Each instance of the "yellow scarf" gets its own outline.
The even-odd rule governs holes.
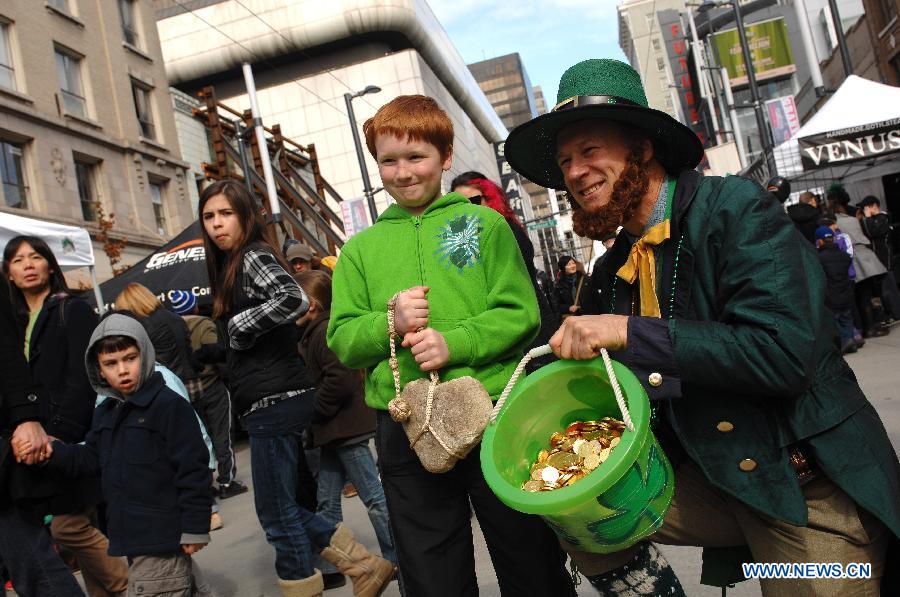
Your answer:
[[[639,278],[640,302],[640,316],[661,317],[660,309],[656,292],[656,262],[653,247],[670,238],[670,220],[666,219],[650,228],[644,235],[633,244],[628,259],[618,271],[616,275],[632,285]]]

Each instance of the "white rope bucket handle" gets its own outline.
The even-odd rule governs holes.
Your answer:
[[[549,345],[544,345],[532,349],[521,359],[492,411],[490,419],[491,424],[495,423],[496,419],[503,407],[508,397],[527,364],[533,359],[550,354],[552,350]],[[618,406],[622,414],[624,422],[629,431],[634,432],[634,426],[624,397],[611,360],[606,349],[601,347],[600,353]]]

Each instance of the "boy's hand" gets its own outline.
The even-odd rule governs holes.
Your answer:
[[[428,323],[428,302],[426,297],[429,287],[423,286],[416,286],[398,295],[395,305],[395,329],[398,334],[404,335],[426,327]]]
[[[444,336],[432,328],[427,328],[421,331],[408,333],[404,336],[402,347],[412,346],[411,351],[417,363],[419,363],[422,371],[438,370],[449,362],[449,349]]]
[[[208,544],[204,543],[196,543],[194,544],[182,544],[182,550],[184,554],[191,555],[196,553],[202,549]]]

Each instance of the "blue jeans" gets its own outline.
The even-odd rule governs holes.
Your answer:
[[[852,308],[848,308],[841,310],[832,310],[834,321],[839,333],[842,347],[854,339]]]
[[[12,579],[15,591],[22,597],[83,597],[83,593],[71,572],[52,548],[49,534],[42,524],[27,517],[15,507],[0,509],[0,566],[5,566]]]
[[[336,524],[342,521],[342,490],[348,480],[354,485],[363,503],[366,507],[370,521],[375,531],[383,558],[396,563],[396,556],[390,531],[386,500],[373,457],[368,445],[368,440],[360,443],[337,447],[321,447],[321,463],[318,481],[318,514],[330,522]],[[323,572],[330,573],[336,570],[327,562],[323,564]]]
[[[300,506],[296,500],[298,459],[302,453],[301,429],[307,424],[314,394],[309,392],[304,395],[286,400],[247,415],[242,421],[250,436],[252,478],[257,516],[269,542],[276,550],[276,570],[278,577],[284,580],[297,580],[314,575],[314,555],[329,544],[336,528],[334,524]]]

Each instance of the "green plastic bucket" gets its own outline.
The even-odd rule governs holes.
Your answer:
[[[557,361],[517,381],[494,422],[487,426],[482,440],[481,465],[487,483],[500,500],[517,511],[541,516],[560,538],[584,552],[609,553],[627,548],[656,531],[662,524],[674,492],[674,472],[650,428],[650,406],[646,392],[631,371],[618,362],[612,361],[635,431],[625,429],[618,445],[603,464],[575,484],[547,492],[525,492],[520,486],[529,479],[531,466],[540,450],[546,448],[550,435],[576,421],[597,420],[605,416],[622,419],[602,358],[587,361]]]

